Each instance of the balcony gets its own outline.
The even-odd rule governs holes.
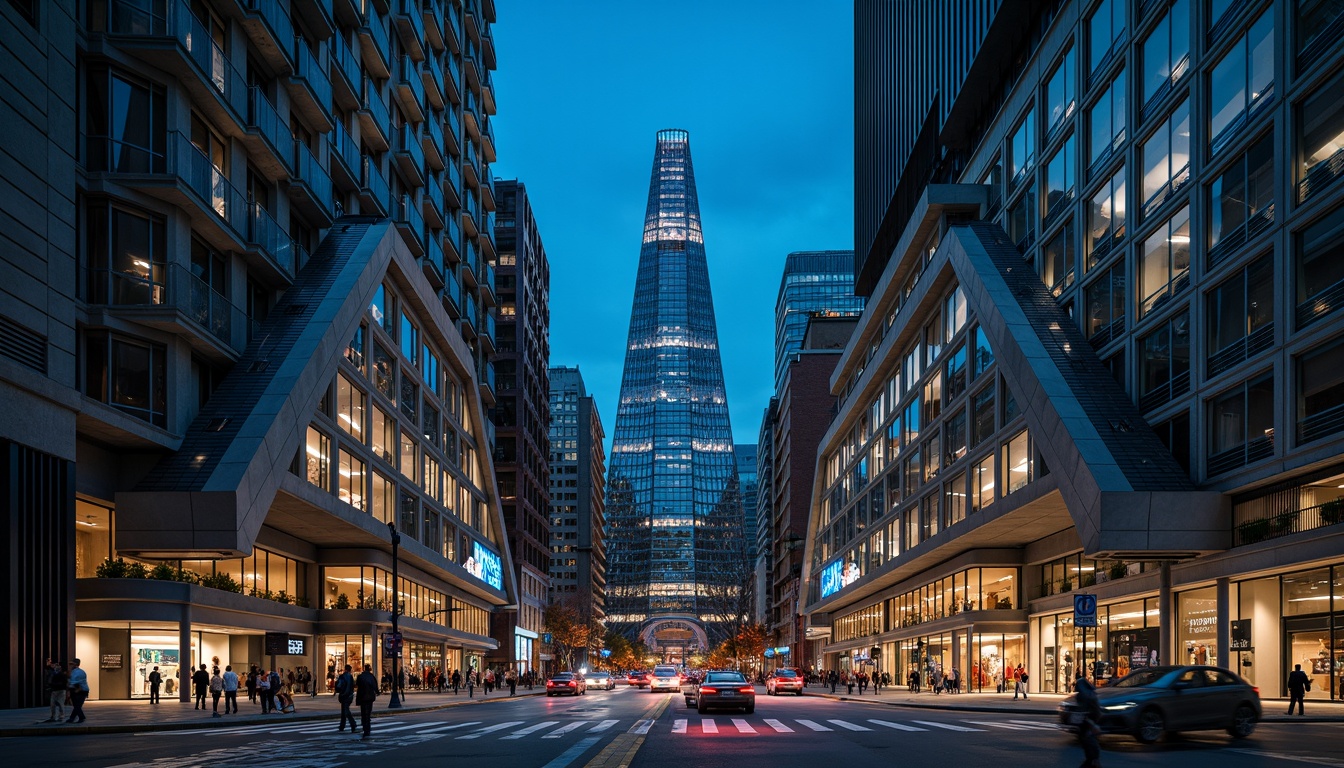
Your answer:
[[[456,55],[461,55],[463,38],[458,8],[454,7],[445,7],[445,13],[447,24],[445,42],[451,54]]]
[[[481,99],[484,106],[485,113],[492,116],[496,114],[497,110],[492,75],[488,69],[483,72],[481,92]]]
[[[465,77],[465,90],[473,92],[478,92],[481,88],[482,77],[481,76],[478,62],[475,56],[468,55],[463,57],[463,69]]]
[[[446,49],[446,43],[443,33],[445,21],[441,0],[423,0],[421,4],[422,23],[425,30],[425,39],[434,52],[441,53]]]
[[[412,122],[418,123],[425,121],[425,113],[423,105],[425,101],[424,83],[419,73],[419,67],[411,57],[403,56],[399,59],[395,92],[404,114]]]
[[[430,176],[424,190],[422,201],[423,213],[426,221],[432,230],[442,230],[447,222],[443,201],[442,184],[436,177]]]
[[[424,46],[425,40],[425,30],[424,21],[419,8],[419,0],[397,0],[394,18],[404,51],[417,61],[426,59]]]
[[[479,385],[482,399],[485,405],[492,406],[497,402],[496,393],[496,384],[495,369],[493,363],[487,362],[482,362],[479,381]]]
[[[320,63],[304,38],[294,37],[295,72],[288,80],[291,108],[302,116],[309,125],[319,132],[329,132],[332,128],[332,120],[329,109],[334,100],[332,82],[326,68]]]
[[[437,172],[443,171],[446,166],[446,158],[443,153],[443,144],[444,140],[441,120],[435,115],[431,115],[429,120],[424,123],[420,134],[422,146],[428,166],[432,171]]]
[[[443,305],[451,320],[455,322],[461,318],[461,288],[455,279],[449,279],[446,282],[442,296]]]
[[[358,109],[361,99],[362,81],[361,70],[353,52],[343,35],[334,36],[329,44],[333,89],[333,93],[336,103],[346,110]]]
[[[389,110],[378,91],[377,87],[372,80],[365,80],[361,107],[357,113],[361,129],[361,137],[368,148],[376,152],[385,152],[390,148],[391,124]]]
[[[476,271],[479,267],[480,262],[476,247],[472,241],[468,240],[463,243],[462,260],[459,267],[459,277],[464,289],[475,290],[479,285],[479,279]]]
[[[483,353],[487,358],[493,355],[496,351],[495,341],[496,321],[495,314],[487,309],[484,310],[482,317],[483,328],[479,340]]]
[[[492,163],[496,161],[495,144],[495,137],[493,129],[493,122],[483,115],[479,119],[481,129],[479,138],[484,162],[488,163]]]
[[[254,47],[261,57],[274,71],[283,72],[291,70],[294,64],[291,58],[293,51],[291,45],[295,35],[293,23],[283,5],[275,0],[245,0],[242,23]]]
[[[421,261],[424,274],[436,291],[441,290],[445,285],[442,247],[439,243],[439,238],[432,236],[426,237],[426,251]]]
[[[490,70],[496,68],[497,64],[495,47],[492,35],[488,26],[482,30],[482,34],[480,50],[483,69]]]
[[[261,87],[253,85],[249,93],[246,129],[243,140],[252,161],[271,181],[286,178],[292,174],[292,134]]]
[[[462,290],[461,305],[462,309],[459,328],[464,338],[469,340],[476,339],[478,335],[477,331],[478,315],[476,302],[467,290]]]
[[[356,142],[342,123],[337,121],[329,138],[331,163],[330,170],[337,185],[343,192],[352,192],[359,188],[361,176],[361,156]]]
[[[444,248],[446,264],[454,265],[460,262],[461,258],[462,238],[460,228],[453,213],[446,210],[446,225],[444,229]]]
[[[299,262],[293,241],[273,217],[270,212],[259,203],[251,201],[248,205],[248,230],[246,240],[249,250],[262,256],[279,266],[290,278],[298,272]]]
[[[388,66],[390,46],[387,29],[382,18],[372,9],[367,9],[364,14],[358,31],[364,67],[374,79],[384,80],[392,76]]]
[[[386,217],[390,214],[391,200],[390,186],[372,157],[364,156],[361,162],[361,174],[359,194],[361,209],[360,214]]]
[[[496,203],[494,183],[492,178],[486,173],[479,188],[482,205],[485,210],[493,212],[496,208]]]
[[[495,268],[490,261],[483,261],[480,288],[482,304],[487,307],[495,307],[498,303],[494,292],[495,278]]]
[[[444,93],[442,69],[437,56],[432,56],[422,64],[420,72],[428,104],[435,110],[442,111],[446,105]]]
[[[480,120],[483,116],[480,111],[480,103],[475,93],[469,90],[466,94],[462,112],[462,123],[465,129],[465,135],[469,141],[479,142],[481,130]]]
[[[425,232],[424,221],[414,195],[403,194],[398,201],[394,217],[394,223],[410,250],[417,258],[425,254],[424,238]]]
[[[292,0],[291,5],[294,17],[305,22],[319,40],[326,40],[333,36],[338,31],[334,22],[335,17],[333,4],[333,0]]]
[[[443,146],[446,153],[454,157],[458,156],[461,152],[459,139],[460,133],[460,120],[453,108],[450,106],[445,110],[444,117]]]
[[[411,124],[403,124],[398,131],[393,154],[402,176],[409,185],[417,188],[425,186],[425,159],[418,133]]]
[[[444,188],[445,202],[449,209],[455,209],[461,206],[462,187],[462,179],[456,158],[449,158],[446,167],[446,173],[444,177]]]
[[[309,220],[317,222],[320,227],[329,227],[334,218],[333,203],[333,183],[331,177],[318,158],[305,142],[299,139],[293,139],[295,176],[290,181],[289,193],[296,207],[300,209]]]
[[[466,43],[469,49],[475,46],[479,46],[481,33],[480,30],[480,14],[474,3],[469,3],[465,5],[465,11],[463,17],[463,27],[467,36]]]
[[[460,68],[454,55],[450,54],[446,57],[447,65],[444,82],[444,94],[447,100],[453,104],[459,104],[461,100],[461,93],[462,81]]]
[[[464,160],[462,168],[463,176],[468,188],[474,189],[479,186],[481,177],[480,161],[477,156],[473,142],[468,138],[464,144],[463,158]]]
[[[463,230],[467,238],[466,242],[473,243],[480,234],[477,222],[477,205],[474,196],[469,193],[464,195],[464,206],[461,210],[461,221],[463,226]]]

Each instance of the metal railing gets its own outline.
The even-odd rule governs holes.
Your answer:
[[[358,97],[361,87],[362,80],[359,65],[350,46],[343,36],[337,35],[331,39],[329,46],[330,54],[338,69],[346,80],[350,91]]]
[[[358,177],[361,167],[361,156],[357,144],[341,121],[337,120],[334,125],[334,129],[329,140],[331,144],[332,153],[340,159],[353,177]]]
[[[391,195],[388,183],[372,158],[365,155],[362,160],[361,167],[361,188],[366,191],[367,196],[373,199],[382,209],[381,214],[386,216],[390,208]]]
[[[294,37],[295,78],[303,81],[312,93],[315,101],[324,109],[329,109],[332,102],[333,87],[326,69],[319,64],[316,57],[302,37]],[[332,43],[332,48],[344,47],[342,42]]]
[[[296,178],[310,188],[316,200],[329,215],[332,211],[333,184],[330,176],[317,157],[303,140],[294,138],[294,163]]]
[[[250,130],[256,131],[278,159],[287,167],[291,165],[289,154],[286,150],[288,141],[292,139],[292,134],[282,121],[276,109],[260,86],[251,86],[249,96],[246,126]]]
[[[1234,546],[1240,546],[1285,536],[1304,531],[1312,530],[1344,522],[1344,499],[1336,498],[1317,505],[1238,521],[1234,528]]]

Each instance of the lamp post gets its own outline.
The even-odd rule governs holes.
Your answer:
[[[400,681],[399,661],[401,654],[399,624],[400,605],[399,594],[399,549],[400,535],[396,528],[395,521],[389,521],[387,525],[389,530],[392,547],[392,600],[391,621],[393,638],[392,679],[391,694],[389,702],[389,709],[402,708],[402,702],[399,695]]]

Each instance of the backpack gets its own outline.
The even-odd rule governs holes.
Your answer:
[[[223,678],[217,675],[212,677],[209,684],[209,688],[212,693],[218,692],[222,692],[224,688]]]

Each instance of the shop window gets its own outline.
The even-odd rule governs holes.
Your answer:
[[[84,380],[84,395],[161,428],[167,428],[168,390],[166,374],[166,349],[162,346],[102,331],[90,331],[85,335]]]
[[[1088,207],[1087,252],[1087,269],[1091,270],[1113,251],[1126,235],[1126,190],[1125,171],[1123,165],[1112,178],[1094,194]]]
[[[1001,472],[1005,480],[1005,496],[1023,488],[1033,479],[1032,457],[1030,451],[1030,442],[1025,430],[1006,441],[1001,448]]]
[[[1187,393],[1190,388],[1189,354],[1190,349],[1188,312],[1183,312],[1170,318],[1157,329],[1141,338],[1138,343],[1140,359],[1140,410],[1148,411],[1170,401],[1176,396]]]
[[[157,305],[168,302],[165,225],[161,219],[128,207],[107,205],[104,201],[88,204],[85,213],[83,239],[84,299],[92,304],[129,305]]]
[[[342,373],[338,373],[337,378],[336,414],[338,426],[357,441],[363,442],[365,418],[365,394]]]
[[[1297,328],[1304,328],[1333,313],[1344,305],[1344,207],[1338,207],[1296,235],[1294,260],[1297,308],[1295,313]]]
[[[1140,155],[1143,171],[1142,196],[1143,203],[1142,212],[1145,216],[1152,214],[1176,193],[1190,178],[1190,129],[1189,102],[1185,101],[1178,105],[1147,140],[1143,144]]]
[[[1104,94],[1093,104],[1088,113],[1089,138],[1088,157],[1088,168],[1093,169],[1113,156],[1124,142],[1127,135],[1127,118],[1126,95],[1127,79],[1126,74],[1122,69],[1108,85]]]
[[[1344,342],[1336,342],[1319,348],[1297,358],[1297,395],[1296,402],[1297,438],[1301,444],[1344,432]]]
[[[310,425],[307,430],[306,449],[306,472],[305,476],[308,482],[330,493],[331,488],[330,479],[330,464],[331,454],[329,437],[314,427]]]
[[[1139,317],[1161,308],[1189,285],[1190,248],[1190,232],[1189,207],[1183,207],[1146,239],[1138,264],[1139,295],[1142,299],[1139,306]]]
[[[1100,0],[1087,22],[1089,46],[1089,72],[1094,72],[1112,58],[1112,54],[1119,46],[1127,29],[1125,10],[1127,3],[1122,0]]]
[[[1019,606],[1017,570],[1012,568],[984,568],[980,570],[981,584],[981,597],[978,610],[1013,610]]]
[[[1123,333],[1125,329],[1125,283],[1124,264],[1119,264],[1109,270],[1085,289],[1087,306],[1086,333],[1093,347],[1100,348]]]
[[[1213,476],[1272,456],[1274,452],[1274,389],[1272,376],[1264,375],[1247,381],[1214,398],[1209,405],[1208,475]]]
[[[1339,74],[1305,99],[1299,107],[1297,140],[1301,163],[1298,182],[1299,200],[1304,202],[1320,191],[1330,186],[1344,171],[1344,74]]]
[[[340,500],[361,511],[366,511],[365,485],[366,481],[365,462],[344,450],[340,450],[340,457],[338,488],[338,495]]]
[[[1210,116],[1210,146],[1214,153],[1227,144],[1247,122],[1274,99],[1274,43],[1273,10],[1264,12],[1247,32],[1213,68],[1209,80]]]
[[[1211,269],[1232,254],[1250,239],[1271,225],[1274,221],[1273,160],[1273,134],[1268,132],[1209,186],[1209,215],[1208,262]]]
[[[1214,376],[1269,348],[1273,341],[1274,292],[1272,255],[1266,254],[1243,268],[1217,286],[1207,297],[1208,349],[1212,351],[1207,360],[1208,376]]]
[[[1191,10],[1189,0],[1177,0],[1170,5],[1166,14],[1140,45],[1141,57],[1140,71],[1145,73],[1142,88],[1142,102],[1147,105],[1161,99],[1180,81],[1189,68],[1191,35],[1190,30]]]
[[[1053,156],[1047,161],[1043,188],[1044,212],[1043,220],[1048,223],[1064,212],[1070,210],[1074,195],[1076,172],[1075,145],[1074,137],[1070,136]]]
[[[97,575],[99,566],[105,561],[115,557],[112,534],[113,513],[110,508],[90,503],[76,498],[75,535],[75,566],[76,578],[91,578]]]
[[[1075,273],[1074,242],[1074,230],[1073,221],[1068,221],[1061,230],[1044,245],[1041,254],[1040,272],[1042,280],[1056,298],[1073,284]]]

